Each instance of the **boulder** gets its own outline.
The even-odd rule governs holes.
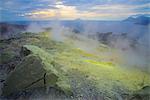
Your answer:
[[[25,56],[21,63],[17,65],[13,72],[10,73],[7,78],[5,84],[3,88],[3,95],[6,96],[10,95],[10,94],[29,89],[32,89],[40,87],[46,88],[50,87],[54,87],[59,89],[62,91],[63,91],[68,94],[71,94],[71,89],[69,84],[67,83],[68,79],[66,75],[66,73],[65,75],[62,69],[61,71],[61,67],[58,63],[59,66],[58,67],[56,62],[54,66],[54,63],[53,56],[44,50],[36,46],[30,45],[24,45],[22,48],[23,51],[20,52]]]

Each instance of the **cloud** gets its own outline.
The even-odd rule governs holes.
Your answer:
[[[87,5],[91,4],[89,5],[98,5],[113,4],[124,4],[135,5],[139,5],[143,4],[150,3],[150,1],[148,0],[62,0],[65,5],[79,6],[78,5],[80,6]]]
[[[63,2],[57,2],[55,6],[56,9],[50,9],[52,8],[38,10],[34,11],[29,14],[24,14],[26,15],[33,19],[52,19],[56,17],[59,17],[61,19],[74,19],[78,18],[89,19],[105,19],[103,20],[109,19],[113,20],[118,19],[123,19],[131,15],[140,14],[147,14],[147,11],[146,13],[145,9],[148,9],[149,5],[150,4],[136,5],[118,4],[114,4],[112,5],[108,4],[102,5],[98,5],[86,8],[85,9],[82,5],[82,10],[78,9],[78,7],[76,6],[72,6],[64,5]],[[141,9],[145,8],[144,11],[142,12],[139,10],[143,10]]]
[[[148,13],[148,9],[150,9],[149,4],[150,6],[150,4],[149,0],[3,0],[1,3],[2,6],[0,10],[1,12],[1,16],[4,16],[3,19],[4,21],[5,16],[6,16],[10,15],[9,17],[14,17],[14,21],[16,18],[16,17],[22,19],[24,18],[30,20],[37,19],[41,19],[45,20],[48,19],[52,19],[56,17],[58,17],[61,19],[74,19],[78,18],[89,19],[107,19],[111,20],[118,19],[122,19],[129,16],[129,15],[136,14],[144,14]],[[6,20],[10,18],[8,18],[8,16]]]
[[[111,5],[109,4],[94,6],[88,9],[88,10],[92,12],[96,12],[100,14],[107,15],[109,15],[104,17],[108,17],[112,17],[112,18],[116,16],[116,18],[123,18],[127,17],[131,15],[140,14],[148,14],[147,10],[150,9],[149,7],[150,3],[146,4],[140,5],[134,5],[120,4],[115,4]]]
[[[28,17],[32,19],[42,19],[40,18],[45,19],[49,19],[57,17],[66,18],[74,18],[76,16],[77,12],[78,11],[74,8],[76,7],[70,6],[58,5],[54,6],[58,9],[50,9],[52,8],[43,9],[32,11],[29,13],[25,13],[20,15],[20,16],[24,16]]]
[[[58,9],[44,9],[33,11],[30,13],[26,13],[20,16],[25,16],[30,18],[32,19],[36,19],[34,20],[39,19],[44,19],[42,20],[46,19],[45,20],[58,18],[63,19],[69,19],[84,18],[82,19],[88,18],[86,19],[91,18],[98,18],[99,16],[100,15],[95,12],[81,11],[75,8],[77,7],[73,6],[66,6],[61,4],[57,4],[55,7]]]

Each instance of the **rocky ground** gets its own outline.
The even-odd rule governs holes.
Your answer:
[[[94,55],[85,52],[79,49],[75,49],[68,45],[63,43],[50,40],[44,35],[46,33],[38,34],[25,33],[16,38],[5,39],[0,41],[1,60],[0,61],[0,90],[1,95],[0,99],[5,100],[149,100],[150,96],[149,92],[150,88],[149,73],[144,73],[138,70],[132,72],[123,70],[116,67],[111,63],[100,62],[98,57]],[[28,57],[28,55],[32,56],[32,54],[38,56],[42,62],[46,66],[52,65],[55,70],[60,74],[54,73],[54,75],[58,76],[57,84],[51,85],[47,88],[43,85],[40,84],[45,84],[44,77],[43,81],[33,88],[24,89],[21,86],[25,81],[23,80],[28,79],[32,78],[27,78],[23,76],[30,73],[25,71],[28,66],[35,66],[30,64],[36,63],[36,60],[30,61],[33,63],[23,63],[25,58],[27,62],[31,60],[26,58],[24,55]],[[13,85],[19,87],[19,83],[21,84],[19,89],[19,91],[14,92],[9,95],[5,96],[3,94],[5,85],[13,86],[10,88],[14,88]],[[22,47],[25,45],[32,45],[28,48],[29,52],[25,52],[22,56]],[[16,78],[22,75],[22,79],[15,80],[11,75],[16,75],[14,74],[18,72],[19,73]],[[69,84],[69,91],[71,90],[71,92],[66,92],[66,86],[68,87]],[[143,80],[142,76],[145,76],[145,81],[139,81]],[[65,67],[60,67],[61,71],[59,68],[59,65]],[[11,76],[13,80],[10,81]],[[21,70],[18,70],[20,66]],[[50,80],[54,80],[51,77]],[[40,65],[35,65],[36,67]],[[33,71],[37,68],[30,70],[34,70]],[[33,58],[36,59],[38,58]],[[22,72],[19,71],[24,71]],[[17,83],[15,84],[12,83]]]

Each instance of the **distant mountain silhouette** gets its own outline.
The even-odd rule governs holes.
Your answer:
[[[27,26],[25,25],[9,24],[10,23],[0,23],[0,35],[1,37],[0,38],[8,38],[18,34],[21,33],[21,32],[26,30]]]
[[[145,25],[149,25],[150,23],[150,15],[146,14],[148,15],[143,15],[139,14],[141,15],[135,15],[131,16],[124,20],[126,22],[132,22],[136,24]]]

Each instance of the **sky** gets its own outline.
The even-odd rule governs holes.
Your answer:
[[[0,0],[0,21],[13,21],[32,20],[51,20],[55,19],[68,20],[80,19],[91,20],[121,20],[127,18],[128,16],[140,14],[150,14],[150,0]]]

